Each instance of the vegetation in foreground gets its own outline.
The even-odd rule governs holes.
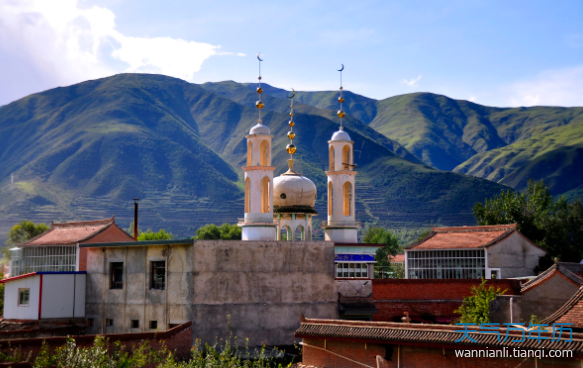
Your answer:
[[[295,361],[291,361],[280,350],[268,351],[264,345],[260,350],[251,351],[247,345],[242,349],[238,347],[236,343],[237,339],[227,338],[222,346],[216,342],[213,347],[207,344],[203,346],[198,339],[192,348],[190,359],[186,360],[180,359],[163,345],[158,349],[152,348],[147,340],[143,341],[138,347],[129,349],[118,341],[112,344],[103,336],[96,336],[92,346],[84,347],[79,347],[73,338],[69,338],[64,345],[51,351],[45,340],[37,356],[33,359],[30,353],[26,354],[19,348],[5,348],[0,354],[0,363],[30,362],[34,368],[119,368],[142,367],[155,364],[160,368],[232,368],[236,367],[249,368],[278,368],[291,366]]]
[[[478,324],[490,322],[489,317],[489,303],[499,295],[505,294],[507,290],[502,290],[493,286],[487,287],[487,280],[483,279],[479,286],[472,286],[471,291],[471,296],[464,298],[462,305],[456,310],[453,312],[461,315],[460,322],[463,323],[474,323]]]

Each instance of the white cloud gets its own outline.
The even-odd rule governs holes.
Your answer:
[[[408,79],[404,79],[400,82],[406,84],[411,87],[415,87],[419,85],[417,84],[422,77],[421,74],[417,77],[418,78],[407,80]]]
[[[507,96],[507,102],[512,106],[556,105],[561,106],[583,106],[583,64],[575,67],[555,70],[550,70],[543,72],[529,80],[524,80],[513,83],[505,89]]]
[[[214,55],[218,55],[220,46],[166,37],[134,37],[123,34],[116,29],[115,14],[109,9],[96,6],[86,9],[78,8],[78,0],[0,0],[0,53],[5,53],[1,63],[9,63],[34,75],[38,75],[49,86],[69,84],[123,72],[146,72],[159,73],[184,79],[191,80],[194,74],[199,71],[204,61]],[[26,64],[26,69],[16,64]]]

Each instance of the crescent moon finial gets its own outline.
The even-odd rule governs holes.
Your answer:
[[[292,90],[293,92],[291,96],[287,96],[287,98],[292,99],[295,97],[296,92],[292,87]]]
[[[345,65],[341,64],[341,69],[337,70],[339,71],[340,71],[340,72],[344,70],[344,66]]]
[[[260,53],[257,54],[257,58],[259,61],[263,61],[260,57]]]

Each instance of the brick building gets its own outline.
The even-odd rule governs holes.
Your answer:
[[[546,252],[521,234],[517,228],[517,224],[510,225],[434,228],[428,236],[410,245],[405,248],[405,277],[409,279],[475,279],[512,278],[535,275],[535,269],[538,265],[540,257],[544,256]]]
[[[334,320],[302,319],[301,325],[294,335],[302,339],[303,351],[302,364],[298,367],[331,368],[393,367],[398,368],[481,367],[495,368],[528,367],[547,368],[579,367],[583,358],[583,334],[574,333],[572,341],[548,341],[526,340],[522,342],[498,342],[497,336],[489,333],[477,333],[478,329],[470,326],[468,334],[477,342],[472,342],[465,338],[459,342],[455,342],[464,336],[462,332],[455,332],[463,326],[436,325]],[[573,352],[572,358],[562,358],[510,357],[514,350],[533,349],[541,350],[548,354],[549,350],[569,350]],[[457,357],[455,350],[462,349],[473,353],[475,357]],[[520,340],[522,336],[519,331],[510,331],[508,340]],[[507,331],[503,327],[497,330],[505,338]],[[551,337],[550,333],[542,333],[546,337]],[[499,357],[490,357],[492,353]]]
[[[371,317],[373,321],[400,321],[406,311],[414,322],[435,323],[449,323],[460,316],[453,312],[461,306],[463,299],[471,295],[471,288],[480,284],[482,280],[462,279],[453,280],[427,279],[374,279],[372,283],[372,300],[378,312]],[[520,284],[519,280],[501,279],[499,280],[489,280],[487,285],[506,290],[508,294],[518,294],[520,290]]]
[[[572,323],[573,331],[583,332],[583,287],[581,287],[565,304],[554,313],[541,322],[545,324],[564,323]]]

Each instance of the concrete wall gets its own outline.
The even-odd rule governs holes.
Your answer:
[[[3,315],[5,319],[34,320],[38,320],[39,312],[40,288],[40,275],[37,275],[7,282],[5,285],[4,296],[4,313]],[[28,306],[19,306],[19,288],[29,288],[30,290]]]
[[[515,232],[507,238],[500,242],[490,247],[486,248],[487,264],[488,268],[501,268],[501,273],[500,278],[511,278],[529,276],[535,276],[534,268],[538,265],[540,257],[544,256],[545,252],[541,249],[532,245],[526,238]],[[489,274],[486,276],[489,278]]]
[[[530,314],[525,322],[521,312],[521,295],[501,295],[490,301],[489,308],[490,323],[515,323],[528,322],[530,318]]]
[[[97,249],[88,247],[88,262],[86,316],[94,319],[94,326],[88,328],[88,333],[115,333],[161,331],[168,329],[170,324],[180,324],[191,320],[192,280],[192,245],[176,245],[172,246],[126,247]],[[166,290],[152,290],[150,282],[151,261],[166,261]],[[111,262],[124,262],[124,289],[111,289]],[[132,320],[139,320],[139,328],[132,328]],[[105,326],[106,319],[113,319],[113,326]],[[151,321],[157,321],[157,329],[150,329]]]
[[[263,343],[276,345],[293,343],[293,332],[299,327],[299,313],[314,318],[338,318],[337,293],[334,277],[334,244],[329,242],[221,241],[197,241],[192,245],[152,246],[146,247],[137,246],[104,248],[88,248],[87,317],[94,319],[94,326],[89,328],[88,333],[114,333],[150,331],[149,322],[155,320],[159,330],[166,330],[170,325],[193,321],[193,339],[201,338],[206,342],[214,343],[216,337],[226,337],[229,320],[233,334],[241,338],[249,338],[251,346]],[[167,260],[167,290],[150,290],[150,261]],[[124,262],[124,289],[110,290],[110,262]],[[139,330],[131,329],[131,320],[140,320]],[[113,327],[104,327],[105,319],[114,319]]]
[[[334,277],[334,244],[329,242],[279,242],[267,241],[263,242],[215,241],[195,241],[194,248],[193,338],[198,337],[206,341],[212,341],[227,334],[227,325],[229,318],[233,334],[241,338],[249,338],[251,346],[263,343],[276,345],[289,344],[294,341],[293,333],[300,325],[299,313],[311,318],[338,318],[337,293]]]
[[[361,279],[355,280],[341,279],[343,280],[336,280],[337,289],[339,293],[346,297],[364,297],[369,296],[372,292],[372,280]]]

